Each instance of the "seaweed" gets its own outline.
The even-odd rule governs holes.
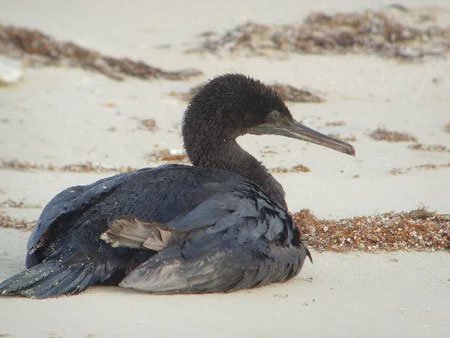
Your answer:
[[[421,11],[404,8],[401,10],[392,6],[379,11],[369,10],[361,12],[338,13],[333,15],[318,12],[310,14],[302,23],[280,24],[271,25],[249,22],[240,25],[222,34],[211,32],[200,35],[201,43],[188,52],[229,53],[241,53],[249,55],[271,55],[275,53],[322,54],[362,53],[379,55],[385,57],[406,60],[415,60],[430,56],[441,56],[447,54],[450,49],[450,27],[439,27],[433,16],[421,13]],[[438,14],[440,10],[436,10],[434,14]]]
[[[345,252],[355,250],[374,252],[404,250],[425,251],[450,250],[450,215],[437,213],[420,208],[407,212],[390,212],[376,215],[347,218],[335,221],[319,219],[306,209],[294,214],[293,217],[301,233],[302,238],[308,246],[320,251],[330,251]]]
[[[378,141],[397,142],[408,142],[412,141],[416,142],[417,138],[409,133],[403,132],[391,131],[384,128],[377,128],[377,129],[373,131],[368,135],[373,139]]]
[[[30,66],[63,66],[77,67],[90,71],[100,73],[114,80],[123,80],[125,76],[135,77],[146,80],[159,78],[171,80],[183,80],[202,73],[194,69],[187,69],[176,71],[169,71],[149,65],[142,61],[136,61],[125,57],[117,58],[101,54],[100,52],[82,47],[72,42],[64,42],[58,41],[47,35],[37,30],[5,25],[0,24],[0,53],[10,57],[20,59],[26,64]]]

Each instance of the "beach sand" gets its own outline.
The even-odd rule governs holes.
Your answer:
[[[409,149],[415,143],[450,147],[450,134],[445,127],[450,121],[450,63],[445,56],[414,62],[403,62],[374,55],[350,54],[263,56],[224,56],[183,52],[198,43],[198,34],[212,30],[222,32],[246,21],[281,24],[301,21],[313,11],[333,12],[383,8],[389,1],[341,2],[274,2],[202,1],[198,2],[168,1],[162,2],[130,1],[126,5],[104,0],[75,2],[4,0],[0,2],[0,22],[39,30],[59,40],[70,41],[115,57],[127,57],[169,70],[191,68],[201,70],[204,74],[183,81],[126,79],[118,81],[81,69],[65,67],[23,67],[23,81],[0,88],[0,160],[26,162],[46,167],[88,163],[113,168],[128,166],[135,168],[160,165],[153,155],[162,149],[181,149],[180,122],[186,103],[169,93],[184,92],[212,77],[227,72],[245,73],[268,83],[278,82],[317,90],[326,100],[322,103],[287,103],[295,118],[324,133],[354,138],[355,158],[313,145],[278,137],[243,136],[238,142],[270,168],[306,165],[310,172],[273,174],[286,190],[289,209],[294,212],[307,208],[320,218],[335,219],[394,211],[407,211],[423,206],[440,213],[450,213],[450,151],[424,151]],[[339,253],[313,251],[314,264],[306,263],[298,277],[286,283],[237,293],[194,296],[154,296],[113,287],[95,287],[80,295],[40,301],[15,298],[0,298],[0,336],[27,337],[283,337],[374,337],[386,336],[409,337],[445,337],[449,332],[448,307],[450,299],[450,255],[446,252]],[[3,169],[0,173],[0,212],[13,218],[34,221],[47,202],[66,186],[88,183],[114,173]],[[0,228],[0,280],[23,270],[28,231]],[[397,143],[373,140],[368,134],[380,127],[413,135],[418,141]],[[450,12],[448,2],[441,0],[426,3],[437,12]],[[155,119],[155,130],[147,130],[141,121],[146,119]],[[395,1],[411,8],[423,5],[421,1]],[[435,169],[425,168],[430,164],[442,167]],[[24,203],[18,208],[11,201]]]

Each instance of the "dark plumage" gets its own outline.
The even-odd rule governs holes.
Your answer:
[[[191,293],[222,292],[259,286],[292,278],[300,271],[308,251],[300,240],[298,231],[287,211],[282,187],[257,160],[240,148],[234,139],[246,133],[283,135],[318,143],[349,154],[355,153],[350,145],[314,132],[294,121],[288,109],[277,95],[261,83],[241,75],[224,75],[211,80],[192,100],[185,114],[183,125],[183,137],[186,150],[194,166],[178,165],[165,165],[110,177],[86,186],[71,187],[55,196],[44,209],[29,240],[26,263],[27,269],[0,284],[0,292],[5,295],[16,295],[37,298],[44,298],[81,292],[91,285],[100,284],[120,285],[156,293]]]

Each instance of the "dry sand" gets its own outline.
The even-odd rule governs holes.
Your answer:
[[[308,144],[277,137],[245,136],[238,142],[270,168],[289,168],[301,164],[309,168],[309,172],[274,173],[286,189],[289,208],[294,212],[307,207],[320,218],[334,219],[392,211],[407,211],[424,205],[443,214],[450,212],[450,169],[444,165],[450,162],[449,152],[412,150],[408,147],[415,142],[390,142],[373,140],[368,134],[379,127],[412,135],[422,144],[450,147],[450,135],[445,127],[450,121],[450,64],[446,58],[436,58],[412,64],[366,55],[291,55],[272,57],[226,57],[182,52],[197,42],[197,35],[207,30],[224,31],[246,21],[283,24],[303,20],[312,10],[330,12],[379,8],[389,1],[352,2],[346,1],[276,2],[203,1],[199,2],[169,1],[160,2],[132,1],[124,5],[106,0],[66,2],[43,0],[37,3],[21,0],[2,0],[0,4],[0,22],[39,30],[61,40],[70,41],[112,56],[139,59],[167,70],[198,68],[205,74],[183,81],[128,79],[119,83],[101,75],[74,68],[25,68],[22,82],[0,88],[0,160],[20,160],[43,166],[62,166],[89,162],[106,167],[141,167],[161,164],[151,154],[163,149],[180,149],[179,123],[186,102],[171,96],[171,92],[185,92],[212,76],[226,72],[243,72],[270,83],[280,83],[319,90],[326,102],[306,104],[288,103],[293,115],[309,126],[324,132],[353,138],[357,156],[353,158]],[[175,336],[208,337],[344,336],[349,337],[394,336],[403,337],[444,337],[449,333],[448,306],[450,299],[450,257],[449,252],[372,254],[357,253],[343,254],[314,252],[314,264],[307,263],[299,276],[288,283],[225,295],[183,296],[154,296],[113,288],[96,287],[79,296],[40,301],[0,297],[0,336],[35,337],[171,337]],[[14,208],[1,204],[0,211],[12,217],[35,221],[41,209],[52,196],[67,186],[92,182],[108,173],[81,173],[1,169],[0,174],[0,201],[23,201],[26,207]],[[22,269],[28,232],[0,228],[0,280]],[[440,6],[446,25],[450,25],[448,1],[429,1],[427,6]],[[157,122],[154,130],[143,129],[141,121],[150,118]],[[422,5],[421,1],[395,1],[411,7]],[[439,169],[424,169],[419,166],[429,164],[442,165]],[[394,176],[391,170],[413,168]]]

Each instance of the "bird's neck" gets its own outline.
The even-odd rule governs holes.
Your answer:
[[[206,140],[201,141],[190,147],[186,147],[187,153],[192,163],[196,166],[222,169],[239,174],[257,184],[265,193],[282,207],[287,208],[285,200],[285,194],[283,188],[259,161],[240,147],[234,139],[216,138],[213,143]]]

